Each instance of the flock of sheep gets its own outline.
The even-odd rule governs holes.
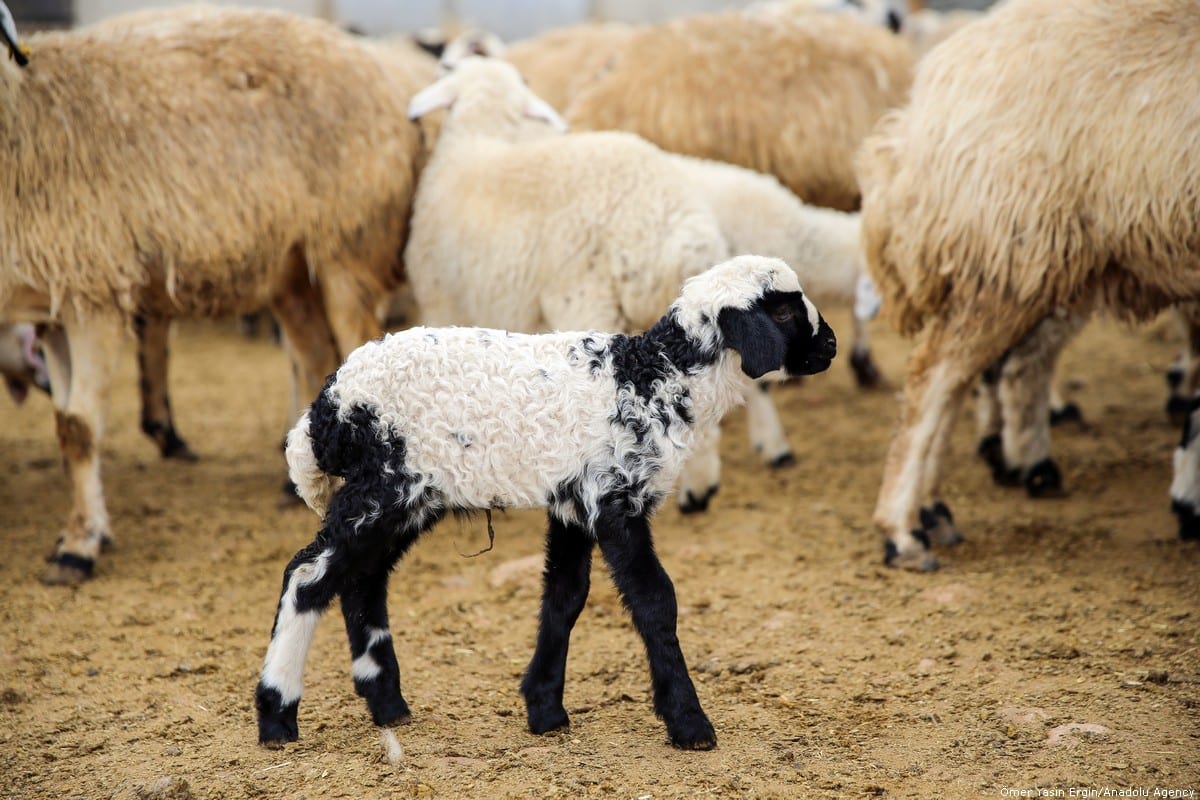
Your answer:
[[[1062,483],[1049,449],[1055,359],[1074,333],[1099,309],[1138,320],[1175,305],[1189,333],[1172,400],[1184,427],[1171,496],[1184,538],[1200,536],[1200,401],[1194,400],[1200,284],[1200,8],[1191,0],[1008,0],[984,16],[909,15],[904,3],[783,0],[653,25],[585,24],[503,47],[486,37],[461,36],[436,59],[407,41],[373,41],[282,12],[201,6],[143,11],[78,31],[40,34],[22,46],[6,7],[0,21],[11,58],[0,65],[0,128],[9,149],[0,173],[0,370],[18,400],[30,384],[49,389],[74,499],[44,581],[69,584],[88,578],[111,532],[98,462],[107,394],[123,339],[137,337],[144,427],[166,457],[194,458],[175,426],[166,385],[169,321],[271,310],[293,367],[289,479],[323,521],[315,540],[290,562],[256,699],[263,744],[294,741],[305,657],[320,613],[339,596],[350,633],[355,685],[380,727],[408,717],[386,614],[386,575],[419,535],[447,514],[544,505],[550,516],[542,614],[535,654],[522,685],[531,730],[542,733],[568,723],[561,703],[568,637],[586,597],[591,551],[598,544],[648,649],[656,708],[677,747],[706,749],[716,744],[675,640],[675,594],[652,549],[648,516],[673,491],[682,511],[703,511],[719,486],[719,419],[733,403],[747,402],[752,443],[768,465],[793,458],[765,381],[826,369],[836,344],[817,307],[853,308],[852,369],[864,388],[880,384],[865,328],[879,305],[902,332],[917,336],[875,515],[890,566],[934,569],[932,546],[962,539],[939,488],[951,432],[966,395],[977,389],[981,451],[998,479],[1050,494]],[[423,326],[382,338],[381,308],[401,287],[411,290]]]

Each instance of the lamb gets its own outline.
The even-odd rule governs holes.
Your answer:
[[[635,136],[619,131],[564,135],[559,115],[526,87],[511,63],[469,56],[450,73],[414,97],[409,112],[415,119],[449,106],[439,137],[416,192],[410,238],[405,253],[406,269],[422,322],[428,325],[468,324],[526,332],[585,327],[629,333],[651,326],[685,280],[728,256],[727,246],[713,213],[661,151]],[[707,435],[680,488],[679,505],[685,511],[703,510],[719,484],[718,436]],[[755,397],[755,417],[763,411],[763,401]]]
[[[747,13],[775,16],[782,16],[814,12],[851,14],[873,24],[885,27],[894,33],[898,33],[906,29],[909,15],[909,3],[905,0],[766,0],[750,5],[747,9]]]
[[[1098,303],[1128,318],[1143,318],[1172,303],[1200,298],[1200,248],[1195,221],[1200,215],[1200,172],[1200,139],[1178,134],[1200,126],[1200,76],[1193,56],[1200,44],[1200,6],[1185,0],[1011,0],[943,42],[919,63],[909,107],[889,115],[862,149],[859,176],[863,186],[863,238],[869,269],[884,297],[884,307],[902,333],[922,335],[909,363],[900,427],[889,449],[874,519],[885,535],[885,561],[895,566],[928,570],[938,565],[929,551],[931,538],[945,538],[948,511],[940,498],[940,481],[954,420],[974,378],[1059,307],[1085,314]]]
[[[874,289],[867,274],[860,242],[860,215],[810,206],[785,189],[775,177],[721,162],[675,155],[671,157],[711,207],[733,254],[750,253],[780,257],[796,271],[808,295],[823,309],[835,306],[854,307],[854,342],[849,361],[859,385],[872,388],[881,385],[882,378],[870,355],[867,324],[875,314]]]
[[[575,130],[623,130],[634,132],[668,151],[731,163],[774,175],[805,203],[847,211],[858,209],[860,193],[854,170],[854,152],[884,112],[904,102],[914,69],[911,47],[886,30],[846,14],[813,13],[765,17],[738,11],[686,17],[638,30],[605,70],[580,87],[565,109],[565,118]]]
[[[423,533],[448,514],[505,508],[545,507],[549,518],[541,615],[535,652],[521,684],[529,728],[535,735],[566,727],[570,721],[562,702],[569,635],[588,595],[592,547],[597,543],[648,652],[655,710],[665,721],[671,744],[683,749],[710,749],[717,743],[713,727],[701,708],[676,637],[676,603],[673,585],[653,551],[649,519],[671,487],[698,432],[716,423],[741,397],[743,383],[777,369],[796,376],[826,370],[836,352],[835,337],[786,264],[776,259],[742,255],[688,280],[664,317],[639,336],[604,333],[517,334],[482,328],[414,328],[362,346],[339,368],[287,438],[287,461],[299,493],[323,521],[314,541],[295,555],[284,571],[282,592],[256,695],[259,741],[270,748],[296,740],[304,663],[320,614],[339,595],[350,639],[355,687],[379,727],[409,720],[387,622],[386,585],[390,570]]]
[[[0,130],[9,146],[0,175],[0,189],[9,200],[0,211],[0,310],[7,319],[54,322],[58,334],[47,338],[45,350],[62,449],[74,490],[73,507],[44,581],[73,584],[92,574],[101,545],[112,537],[98,469],[104,405],[117,352],[135,317],[219,316],[270,305],[282,324],[298,385],[294,397],[311,396],[348,350],[378,334],[374,300],[399,280],[420,139],[404,114],[414,78],[327,23],[277,12],[200,6],[144,12],[89,29],[36,35],[27,68],[0,63]]]

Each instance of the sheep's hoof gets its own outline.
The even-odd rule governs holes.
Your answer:
[[[862,389],[873,389],[882,388],[885,384],[883,377],[871,358],[869,351],[856,351],[851,353],[850,362],[858,387]]]
[[[1032,498],[1047,498],[1064,496],[1061,472],[1053,460],[1048,458],[1040,461],[1030,468],[1023,481],[1028,495]]]
[[[791,451],[786,451],[774,457],[768,462],[768,466],[773,469],[778,469],[793,466],[797,463],[797,459]]]
[[[1179,538],[1185,541],[1200,540],[1200,516],[1194,506],[1178,500],[1172,500],[1171,507],[1179,522]]]
[[[64,553],[51,556],[50,564],[40,577],[42,583],[48,585],[78,585],[91,578],[94,568],[94,559]]]
[[[964,541],[964,537],[955,525],[952,513],[944,502],[938,501],[931,507],[922,508],[919,515],[922,528],[929,540],[934,544],[950,546],[959,544]]]
[[[718,487],[714,485],[705,490],[702,496],[698,497],[689,490],[685,490],[682,496],[679,500],[678,505],[680,512],[684,514],[692,514],[707,511],[711,498],[718,492]]]
[[[697,712],[677,721],[673,724],[668,726],[668,735],[673,746],[683,750],[705,751],[714,749],[717,744],[716,734],[710,722],[702,712]]]
[[[1171,396],[1168,400],[1166,406],[1166,412],[1172,424],[1178,427],[1182,427],[1185,424],[1192,409],[1192,402],[1187,398],[1176,396]]]
[[[1057,409],[1051,409],[1050,414],[1050,423],[1051,427],[1069,423],[1083,424],[1083,416],[1080,408],[1075,402],[1070,402]]]
[[[283,705],[281,693],[277,690],[266,686],[260,683],[256,690],[255,697],[260,745],[268,749],[281,749],[286,743],[298,741],[298,701]]]
[[[199,459],[198,455],[192,450],[186,442],[177,436],[171,431],[168,440],[160,446],[160,451],[163,459],[169,459],[189,463],[197,462]]]
[[[885,557],[884,562],[886,566],[920,572],[931,572],[940,569],[940,563],[928,550],[927,537],[924,531],[916,528],[911,534],[920,541],[924,540],[926,544],[925,548],[909,553],[901,553],[890,539],[885,542]]]
[[[999,434],[991,434],[982,438],[977,445],[977,455],[987,464],[991,467],[994,474],[998,469],[1003,470],[1007,469],[1003,459],[1001,438]]]

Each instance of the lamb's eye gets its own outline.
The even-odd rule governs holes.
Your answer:
[[[776,309],[771,312],[771,316],[774,321],[780,324],[790,322],[795,316],[795,311],[790,307],[784,306]]]

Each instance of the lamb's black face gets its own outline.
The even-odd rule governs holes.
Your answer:
[[[836,339],[833,331],[802,292],[780,292],[770,291],[748,309],[724,309],[719,313],[718,324],[724,336],[726,345],[741,354],[743,371],[751,378],[757,378],[769,372],[783,369],[790,377],[818,373],[828,368],[836,353]]]

